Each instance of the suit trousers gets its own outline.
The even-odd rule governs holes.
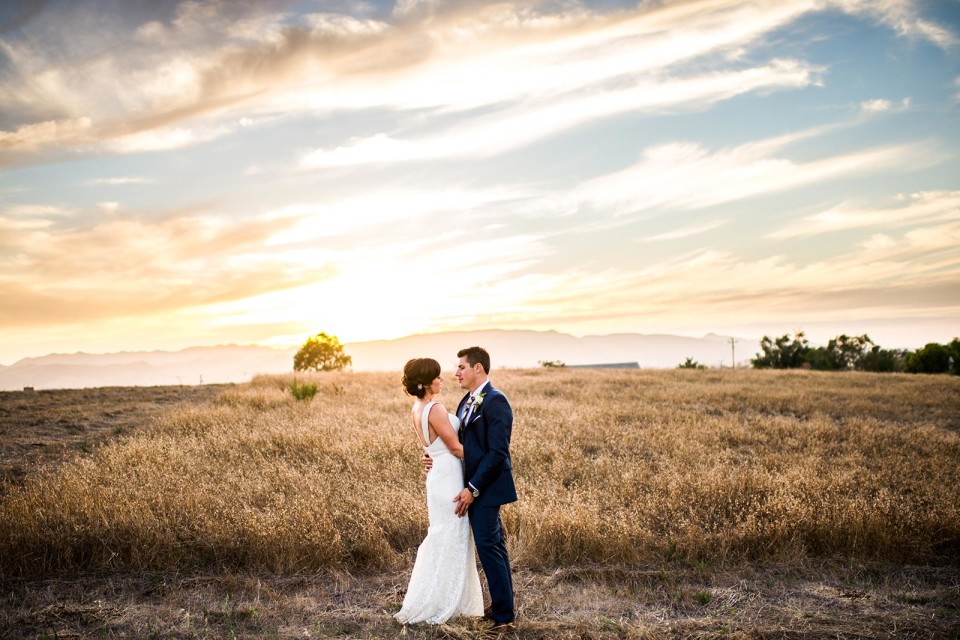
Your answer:
[[[514,596],[510,566],[505,541],[505,536],[500,515],[500,505],[488,506],[473,503],[469,508],[469,517],[478,555],[485,574],[491,597],[491,615],[497,623],[510,622],[515,619],[514,604]]]

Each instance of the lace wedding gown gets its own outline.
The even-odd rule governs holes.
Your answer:
[[[401,610],[394,617],[402,623],[425,622],[436,625],[458,615],[483,616],[482,592],[474,553],[474,542],[467,517],[457,517],[453,500],[464,487],[462,461],[451,453],[439,437],[424,450],[433,460],[433,466],[427,475],[426,488],[429,523],[427,535],[419,547],[411,577]],[[421,423],[425,441],[429,442],[428,415],[435,401],[424,406]],[[459,419],[451,413],[448,418],[456,431],[459,427]]]

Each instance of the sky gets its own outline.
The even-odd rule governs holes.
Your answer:
[[[586,335],[619,333],[722,334],[754,338],[804,331],[812,343],[864,332],[884,348],[914,348],[960,336],[960,0],[840,0],[513,1],[423,0],[175,1],[13,1],[0,3],[0,365],[53,352],[173,349],[231,343],[292,347],[321,330],[347,343],[450,330],[527,329]]]

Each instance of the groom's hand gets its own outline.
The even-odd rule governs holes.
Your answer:
[[[421,456],[420,462],[423,468],[423,471],[425,474],[429,472],[432,467],[433,462],[431,457],[425,453]]]
[[[462,517],[466,515],[469,507],[472,503],[474,499],[472,493],[468,488],[464,488],[454,499],[454,501],[457,505],[455,511],[458,517]]]

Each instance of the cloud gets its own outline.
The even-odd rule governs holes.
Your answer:
[[[410,0],[397,5],[391,22],[369,18],[369,8],[347,7],[357,14],[280,12],[256,2],[180,2],[146,13],[134,4],[108,13],[85,1],[28,16],[21,35],[0,38],[0,47],[8,61],[0,92],[0,160],[12,165],[66,152],[128,153],[179,148],[208,142],[235,131],[236,112],[291,114],[367,108],[461,112],[489,108],[495,112],[469,124],[457,138],[461,153],[496,154],[485,132],[505,136],[515,146],[586,121],[627,111],[714,101],[762,88],[802,87],[816,81],[809,64],[774,62],[748,70],[737,69],[735,54],[802,15],[831,6],[877,20],[907,37],[923,37],[946,47],[956,40],[948,30],[920,17],[914,2],[839,0],[820,5],[801,0],[757,4],[723,0],[645,4],[635,10],[600,11],[578,4],[539,5],[527,3],[468,4]],[[388,158],[447,157],[456,153],[451,143],[421,135],[411,137],[384,132],[309,155],[308,166],[352,164],[377,154]],[[715,71],[713,88],[708,73],[684,79],[676,65],[698,60]],[[426,142],[426,151],[417,151],[417,142]]]
[[[236,131],[237,114],[250,118],[262,114],[330,113],[340,109],[381,108],[400,114],[419,109],[438,114],[488,109],[493,112],[460,139],[464,148],[484,139],[483,132],[524,135],[525,127],[562,129],[590,119],[631,110],[715,100],[766,87],[801,87],[815,81],[809,64],[777,62],[742,70],[729,53],[747,47],[814,8],[805,0],[756,5],[730,0],[644,5],[636,10],[592,11],[581,5],[479,4],[438,4],[425,13],[412,7],[392,23],[359,15],[268,12],[261,3],[191,2],[163,6],[164,19],[148,18],[135,7],[92,15],[88,3],[78,3],[63,11],[47,11],[32,19],[24,36],[1,41],[10,64],[0,90],[0,110],[9,122],[0,117],[0,148],[7,164],[23,162],[39,153],[106,151],[120,153],[179,148],[206,142]],[[371,137],[366,150],[409,157],[412,153],[404,135],[383,132],[383,137]],[[685,77],[677,65],[693,61],[714,72]],[[350,142],[336,158],[313,157],[312,162],[349,161]],[[450,150],[433,146],[434,157],[446,157]],[[677,92],[643,99],[643,92]],[[854,2],[851,11],[868,11]],[[40,44],[57,41],[55,49]]]
[[[0,215],[18,217],[29,216],[52,217],[60,217],[73,215],[75,212],[71,209],[61,207],[46,205],[17,205],[3,209]]]
[[[888,235],[879,233],[873,235],[861,245],[868,250],[881,250],[888,249],[896,245],[895,239]]]
[[[890,110],[892,105],[889,100],[883,99],[875,99],[862,102],[860,106],[862,111],[867,112],[881,112]]]
[[[891,112],[899,112],[906,111],[911,106],[911,99],[908,97],[901,99],[900,104],[896,104],[887,99],[877,99],[867,100],[860,103],[860,110],[862,114],[871,115],[871,114]]]
[[[14,131],[0,131],[0,164],[15,164],[27,158],[65,152],[82,153],[104,150],[122,154],[146,151],[172,150],[210,141],[232,132],[235,128],[226,123],[211,125],[197,125],[190,127],[162,127],[147,123],[136,125],[125,125],[120,130],[114,124],[98,125],[89,117],[45,122],[22,126]]]
[[[89,186],[96,186],[107,185],[111,186],[137,184],[147,184],[156,183],[155,179],[137,176],[118,176],[116,177],[108,177],[95,179],[82,183]]]
[[[908,196],[900,196],[896,205],[887,207],[863,208],[844,203],[810,216],[805,217],[767,236],[776,239],[788,239],[862,228],[882,228],[886,230],[918,225],[935,221],[960,220],[960,191],[932,191],[915,193]]]
[[[231,132],[231,128],[225,125],[218,126],[184,127],[170,127],[154,128],[116,137],[104,142],[105,146],[112,151],[122,154],[146,151],[174,150],[213,140]]]
[[[668,232],[640,238],[640,241],[646,243],[680,239],[702,234],[724,225],[727,221],[719,220],[714,220],[695,225],[690,225],[678,228]]]
[[[362,330],[375,331],[385,308],[409,307],[408,284],[423,281],[452,293],[416,305],[406,326],[400,318],[395,325],[413,327],[416,322],[462,316],[472,306],[472,296],[487,288],[486,280],[512,277],[551,252],[538,236],[518,234],[500,225],[476,223],[466,229],[424,234],[420,231],[453,212],[473,221],[485,207],[502,205],[524,196],[523,192],[498,189],[469,190],[452,188],[432,192],[374,191],[363,196],[314,204],[292,205],[245,218],[212,212],[208,204],[148,217],[114,203],[101,203],[99,215],[84,210],[74,219],[64,220],[60,209],[42,205],[26,205],[0,211],[4,244],[0,259],[0,293],[8,303],[0,314],[0,327],[72,322],[112,322],[124,317],[146,319],[173,314],[192,317],[197,327],[223,322],[223,313],[235,324],[290,324],[290,318],[328,317],[344,335],[362,335],[357,313],[370,319]],[[390,243],[369,231],[392,227]],[[330,300],[349,300],[349,305],[329,305]]]
[[[876,206],[852,200],[790,223],[755,243],[748,256],[712,247],[713,230],[723,225],[724,238],[740,234],[756,213],[748,199],[829,183],[839,191],[847,179],[906,172],[940,163],[949,155],[937,142],[910,142],[917,128],[897,128],[897,138],[845,149],[833,145],[876,134],[877,129],[827,140],[826,134],[909,108],[909,100],[871,93],[850,103],[862,114],[851,123],[810,128],[745,144],[736,142],[772,122],[753,124],[747,98],[795,90],[790,109],[772,113],[780,94],[759,107],[789,128],[799,112],[811,118],[814,88],[832,76],[795,49],[781,49],[795,59],[771,59],[766,51],[803,16],[836,9],[942,47],[954,47],[955,35],[921,16],[922,3],[855,0],[760,2],[691,0],[597,9],[585,3],[497,3],[406,1],[391,9],[324,1],[322,13],[297,13],[304,5],[222,1],[110,5],[71,2],[18,19],[20,28],[0,33],[0,163],[8,165],[97,158],[81,178],[57,165],[44,176],[74,175],[72,184],[39,181],[51,203],[0,205],[0,324],[9,328],[62,321],[154,323],[177,316],[199,326],[286,326],[323,317],[344,339],[382,336],[384,316],[397,334],[455,327],[545,325],[562,328],[642,326],[653,319],[741,318],[745,309],[763,318],[883,316],[886,304],[920,315],[949,309],[957,288],[957,193],[929,190]],[[136,211],[136,186],[154,179],[174,185],[161,172],[176,164],[178,174],[211,158],[182,153],[122,163],[102,156],[182,149],[242,133],[267,152],[234,168],[239,187],[223,197],[267,212],[226,213],[207,205],[164,213]],[[409,166],[408,161],[489,158],[596,124],[602,134],[629,120],[632,126],[615,148],[597,145],[549,176],[520,157],[457,179],[464,167],[450,162]],[[635,226],[642,216],[658,217],[641,254],[618,262],[578,247],[567,256],[572,227]],[[681,138],[666,133],[684,121],[650,118],[705,110],[738,114],[702,139],[699,119]],[[819,243],[817,258],[765,240],[802,238],[861,229],[849,243]],[[75,209],[61,203],[79,185],[132,187],[93,192]],[[309,174],[273,168],[294,158],[308,168],[351,167]],[[422,281],[439,293],[411,303],[408,286]],[[591,153],[603,158],[588,179],[577,173]],[[494,187],[507,171],[533,185]],[[287,149],[283,161],[269,154],[282,145]],[[734,203],[720,215],[703,209]],[[348,193],[362,179],[363,192]]]
[[[6,251],[0,255],[0,288],[7,303],[0,315],[0,325],[9,327],[27,324],[102,319],[127,315],[141,316],[184,309],[294,287],[332,275],[329,266],[317,260],[295,263],[263,250],[265,241],[294,222],[289,219],[239,219],[211,213],[201,207],[152,218],[136,217],[108,205],[108,213],[92,223],[66,225],[50,218],[30,218],[28,223],[11,217],[0,217],[0,225],[13,233],[4,236]]]
[[[621,268],[590,271],[578,266],[554,274],[542,273],[528,275],[524,283],[531,294],[513,309],[506,309],[490,318],[491,326],[548,326],[573,332],[615,330],[627,321],[633,326],[702,326],[702,317],[709,316],[713,325],[742,324],[745,308],[755,322],[797,323],[847,321],[851,323],[887,317],[955,318],[960,311],[960,223],[953,222],[910,231],[901,237],[875,241],[827,259],[806,262],[773,253],[749,260],[732,252],[707,249],[691,252],[638,268]],[[605,310],[601,317],[595,313],[598,308]]]
[[[331,149],[319,149],[306,154],[300,163],[307,169],[458,157],[484,157],[499,154],[552,136],[588,122],[625,113],[652,112],[680,108],[704,109],[716,102],[757,90],[780,88],[799,88],[814,83],[815,69],[793,61],[776,61],[770,65],[736,72],[640,83],[626,88],[602,90],[540,102],[529,103],[438,132],[433,132],[422,138],[398,139],[380,134]]]
[[[54,222],[48,219],[16,219],[0,217],[0,229],[6,233],[12,235],[15,233],[20,232],[44,229],[52,226]],[[7,243],[6,240],[0,240],[0,248],[4,248]]]
[[[212,96],[204,95],[203,74],[212,62],[237,46],[251,43],[241,31],[266,32],[269,28],[258,30],[255,25],[281,24],[285,14],[264,13],[264,8],[249,2],[164,3],[144,12],[141,5],[129,2],[107,11],[97,3],[82,1],[36,13],[21,31],[0,39],[0,47],[6,63],[0,70],[0,151],[6,164],[40,160],[63,152],[100,152],[102,143],[164,127],[207,130],[220,128],[216,123],[184,124],[200,116],[215,116],[226,106],[244,98],[231,93]],[[136,139],[116,142],[114,153],[141,149]],[[167,141],[146,148],[171,148],[185,143],[170,144],[170,133],[159,132]],[[193,135],[190,144],[210,139],[210,135]],[[163,19],[144,23],[145,15],[159,16]]]
[[[321,238],[354,235],[409,224],[442,216],[458,215],[462,221],[481,215],[489,217],[489,209],[530,197],[532,192],[518,188],[502,188],[472,189],[451,187],[426,191],[407,190],[391,188],[370,189],[368,193],[324,202],[291,204],[266,214],[269,218],[293,220],[289,227],[273,235],[267,242],[270,246],[308,242]]]
[[[37,152],[51,146],[61,146],[71,149],[77,148],[91,141],[92,121],[87,116],[73,119],[53,120],[23,125],[12,131],[0,131],[0,161],[14,154]]]
[[[520,309],[531,294],[535,279],[526,274],[552,252],[539,235],[479,231],[473,235],[458,231],[422,234],[402,225],[397,228],[398,239],[392,243],[374,242],[346,247],[339,243],[325,244],[324,259],[336,267],[336,276],[289,290],[266,292],[262,295],[211,306],[207,311],[214,317],[228,317],[235,323],[269,324],[295,318],[302,318],[303,334],[314,329],[315,318],[323,318],[324,327],[346,341],[368,339],[372,336],[398,337],[424,331],[440,330],[452,324],[471,323],[482,316],[484,308]],[[308,255],[316,250],[305,250],[292,255]],[[330,301],[346,301],[350,304],[334,304]]]
[[[568,215],[579,212],[601,212],[605,215],[622,216],[655,209],[699,209],[861,174],[892,169],[907,165],[915,167],[928,166],[942,160],[942,154],[929,145],[920,143],[888,146],[850,152],[804,162],[793,161],[781,155],[784,147],[804,137],[821,133],[827,129],[817,129],[713,151],[693,142],[676,142],[659,145],[643,150],[639,161],[621,170],[583,182],[567,193],[558,194],[532,206],[541,212]]]
[[[891,28],[901,36],[928,40],[943,49],[950,49],[958,44],[957,35],[947,28],[920,16],[921,3],[914,0],[833,0],[837,6],[848,13],[868,16]]]

